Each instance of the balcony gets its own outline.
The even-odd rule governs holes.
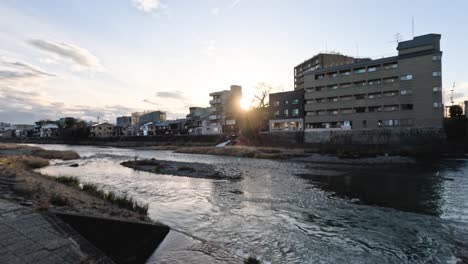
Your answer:
[[[210,115],[209,118],[209,120],[217,120],[222,119],[222,116],[220,115]]]
[[[221,99],[214,99],[209,101],[210,105],[221,104],[222,103]]]

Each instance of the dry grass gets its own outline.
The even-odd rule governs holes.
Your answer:
[[[183,153],[199,154],[220,155],[239,157],[255,158],[264,159],[285,159],[295,157],[300,157],[305,155],[304,151],[298,149],[292,150],[286,149],[272,148],[268,148],[246,147],[231,146],[227,147],[190,147],[180,148],[176,150],[176,152]]]
[[[76,152],[72,151],[62,151],[50,150],[36,149],[38,150],[33,150],[31,154],[35,156],[47,159],[55,159],[68,160],[79,159],[80,157]]]
[[[0,157],[0,165],[11,166],[11,167],[20,168],[35,169],[44,167],[49,165],[49,161],[46,159],[38,157],[28,156],[9,156],[7,157]]]

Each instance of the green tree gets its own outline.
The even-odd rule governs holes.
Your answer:
[[[451,105],[449,109],[449,113],[451,118],[457,117],[461,117],[463,114],[463,110],[461,106],[457,105]]]

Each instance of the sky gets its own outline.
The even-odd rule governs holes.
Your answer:
[[[0,5],[0,121],[14,123],[31,123],[40,119],[57,119],[68,115],[91,121],[104,120],[115,122],[115,117],[136,111],[161,109],[167,111],[169,118],[184,118],[190,106],[208,106],[210,92],[228,89],[231,84],[242,85],[245,96],[250,98],[259,82],[271,85],[275,91],[293,90],[293,67],[321,51],[334,51],[353,56],[377,58],[396,55],[395,34],[399,33],[403,40],[412,39],[412,17],[416,36],[434,32],[442,34],[444,98],[449,102],[451,85],[455,83],[454,101],[468,100],[468,50],[468,21],[466,17],[468,1],[397,0],[391,1],[359,0],[326,1],[310,0],[114,0],[1,0]]]

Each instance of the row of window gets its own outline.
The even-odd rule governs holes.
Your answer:
[[[300,116],[299,115],[299,109],[294,109],[291,111],[291,115],[294,117]],[[290,114],[288,109],[284,109],[286,110],[283,110],[283,115],[286,117],[290,116],[288,115]],[[278,110],[277,109],[274,113],[275,117],[279,117],[280,115],[280,111]]]
[[[381,111],[388,112],[401,110],[404,111],[413,110],[413,104],[402,104],[400,105],[388,105],[380,106],[358,107],[350,108],[332,109],[324,110],[308,111],[306,115],[309,116],[335,115],[342,114],[362,113],[375,112],[383,112]]]
[[[306,88],[306,92],[323,91],[334,90],[343,88],[360,87],[368,85],[379,85],[383,83],[385,84],[388,83],[394,83],[398,81],[398,80],[402,81],[406,81],[413,80],[414,76],[411,74],[407,74],[399,77],[394,76],[381,79],[376,79],[364,80],[346,83],[334,84],[329,85],[325,86],[318,86],[316,87]],[[438,77],[442,76],[440,71],[436,71],[432,73],[433,78],[434,77]]]
[[[414,94],[412,89],[405,89],[400,91],[396,90],[388,91],[371,93],[365,94],[361,94],[349,95],[332,97],[320,98],[309,100],[306,101],[306,104],[310,104],[325,103],[342,101],[359,100],[368,99],[372,99],[384,97],[393,97],[398,95],[399,94],[403,96],[410,95]]]
[[[299,99],[293,99],[291,102],[291,104],[295,105],[299,104]],[[277,100],[278,101],[274,101],[273,106],[277,107],[280,106],[281,102]],[[288,105],[289,103],[288,99],[287,101],[286,99],[284,102],[284,105]]]
[[[307,123],[305,128],[310,129],[324,129],[335,128],[350,127],[354,126],[352,121],[338,121],[336,122],[329,122]],[[414,119],[391,119],[387,120],[378,120],[377,122],[377,126],[380,127],[385,127],[408,126],[413,126],[414,124]],[[367,120],[362,120],[362,127],[365,128],[369,125],[368,124]]]
[[[398,68],[398,63],[396,62],[391,62],[393,63],[379,64],[373,65],[365,67],[354,68],[354,69],[338,71],[315,75],[315,79],[318,80],[324,79],[325,77],[326,76],[330,78],[335,78],[339,76],[348,76],[352,74],[360,74],[368,72],[373,72],[381,70],[394,69]]]
[[[271,125],[271,129],[276,130],[298,130],[302,128],[301,125],[301,123],[297,122],[273,122]]]

